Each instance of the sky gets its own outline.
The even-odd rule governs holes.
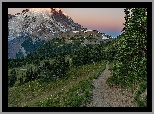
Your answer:
[[[98,30],[99,32],[107,34],[113,36],[111,37],[115,37],[121,34],[122,28],[124,27],[123,23],[125,22],[124,15],[125,17],[124,9],[122,8],[59,8],[63,11],[69,16],[70,16],[75,23],[78,23],[84,27],[90,29],[94,30]],[[24,10],[29,8],[9,8],[8,11],[9,14],[14,14],[19,13],[23,10]]]

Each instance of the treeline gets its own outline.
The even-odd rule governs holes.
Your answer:
[[[51,81],[58,78],[64,78],[66,75],[66,73],[69,69],[69,61],[67,61],[65,60],[65,56],[60,56],[56,57],[56,58],[53,63],[49,63],[51,62],[48,60],[44,61],[44,63],[39,65],[40,66],[36,66],[38,67],[34,69],[32,67],[28,69],[27,68],[26,74],[21,76],[19,79],[19,86],[37,79],[43,82],[47,81]],[[9,87],[13,87],[15,83],[17,80],[16,74],[17,74],[15,70],[16,69],[13,69],[10,74],[11,74],[8,79],[8,83]]]
[[[135,86],[139,83],[148,81],[147,80],[147,8],[126,8],[124,12],[125,12],[125,21],[122,35],[119,36],[119,40],[117,41],[116,45],[113,46],[117,51],[114,58],[113,75],[113,76],[108,79],[108,82],[110,82],[110,84],[118,84],[122,86],[136,87]]]
[[[116,49],[116,53],[113,62],[114,62],[112,70],[112,76],[108,78],[107,83],[112,86],[116,84],[116,85],[120,85],[122,87],[126,87],[131,88],[133,95],[135,91],[135,96],[134,98],[137,103],[138,106],[142,107],[146,107],[147,105],[147,95],[143,95],[144,92],[146,92],[147,86],[147,8],[127,8],[124,10],[125,14],[125,21],[122,35],[120,35],[115,45],[111,45]]]
[[[13,87],[17,79],[16,73],[17,74],[15,69],[12,69],[9,76],[8,77],[8,87]]]
[[[103,60],[112,60],[114,53],[112,54],[110,52],[106,51],[105,50],[106,47],[112,44],[112,42],[110,41],[106,43],[102,43],[99,45],[91,45],[81,46],[77,40],[75,44],[66,44],[63,40],[57,39],[53,39],[53,41],[51,41],[43,45],[36,51],[28,55],[27,57],[23,58],[23,57],[15,59],[9,59],[8,63],[8,67],[11,69],[15,67],[19,67],[23,65],[30,64],[36,65],[34,66],[37,68],[33,69],[32,68],[27,69],[26,74],[21,76],[19,79],[19,85],[38,79],[44,81],[50,81],[57,78],[61,78],[65,76],[66,73],[69,69],[69,65],[70,67],[69,61],[66,61],[65,59],[66,55],[70,55],[70,59],[72,59],[72,61],[71,65],[76,66],[77,66],[94,63]],[[11,76],[14,84],[17,79],[12,76],[15,76],[15,73],[11,73]],[[54,62],[51,64],[49,60],[53,59],[54,57]],[[43,60],[45,62],[42,64],[39,62]],[[59,47],[57,47],[61,45],[65,45],[63,46],[61,46],[59,50]]]
[[[111,44],[111,41],[105,43],[103,42],[99,45],[91,45],[89,44],[85,46],[81,45],[82,42],[80,40],[82,39],[83,41],[83,38],[76,39],[71,43],[65,43],[67,42],[63,40],[65,39],[60,39],[56,38],[42,45],[37,49],[33,52],[32,52],[25,57],[22,57],[14,59],[8,59],[8,68],[10,69],[12,68],[24,66],[24,65],[29,64],[39,65],[40,61],[48,59],[52,59],[60,55],[74,55],[79,56],[81,59],[87,56],[88,53],[89,58],[90,57],[87,62],[90,63],[91,61],[95,61],[95,62],[103,59],[104,58],[108,59],[113,57],[113,55],[110,55],[110,52],[102,52],[102,49],[106,47],[110,44]],[[83,64],[85,64],[84,62],[86,61],[82,60]],[[76,59],[75,56],[72,57],[75,59]],[[115,50],[110,50],[113,51]],[[84,55],[85,53],[86,55]]]
[[[78,50],[84,46],[81,46],[81,43],[80,43],[76,41],[75,43],[69,43],[71,44],[66,43],[63,39],[61,39],[56,38],[48,42],[43,45],[41,45],[38,49],[33,52],[32,52],[25,57],[22,57],[14,59],[8,59],[8,67],[9,69],[17,67],[21,67],[23,65],[30,64],[39,65],[39,62],[46,59],[52,59],[62,54],[63,55],[68,55],[72,53],[73,51]]]
[[[106,60],[111,61],[113,59],[115,52],[115,50],[111,50],[111,51],[106,50],[107,46],[111,45],[112,42],[110,41],[106,43],[102,43],[99,45],[88,45],[77,51],[76,51],[71,55],[72,59],[72,63],[74,66],[78,66],[88,64],[94,63],[102,60]]]

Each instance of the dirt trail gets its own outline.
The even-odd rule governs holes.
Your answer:
[[[110,88],[106,83],[107,78],[110,76],[109,66],[108,64],[110,63],[107,63],[106,66],[106,68],[99,77],[100,78],[96,79],[93,81],[95,89],[94,87],[93,92],[93,99],[91,103],[92,104],[87,105],[87,107],[137,107],[137,104],[133,101],[134,96],[132,95],[130,90],[124,90],[122,94],[122,89],[117,87],[118,88],[114,87]],[[57,93],[63,89],[64,90],[68,90],[71,86],[76,84],[83,80],[87,79],[89,76],[88,74],[88,76],[80,78],[79,79],[68,84],[64,87],[60,88],[58,88],[52,91],[41,96],[37,97],[36,98],[32,100],[27,102],[28,103],[21,103],[20,106],[25,106],[27,104],[32,103],[36,101],[43,99],[41,98],[49,97],[49,96]]]
[[[96,79],[93,81],[95,89],[94,87],[93,92],[93,98],[91,104],[90,104],[86,107],[137,107],[137,105],[134,100],[134,95],[130,92],[132,91],[128,89],[122,90],[122,89],[118,87],[114,87],[110,88],[106,83],[107,78],[110,76],[111,72],[109,70],[109,61],[106,65],[106,68],[99,77],[100,78]]]

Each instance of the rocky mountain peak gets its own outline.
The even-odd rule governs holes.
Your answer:
[[[47,41],[57,37],[61,32],[72,31],[81,30],[85,29],[80,24],[76,23],[65,13],[59,8],[29,8],[31,9],[26,9],[24,10],[20,13],[15,14],[14,16],[8,15],[8,40],[9,44],[8,51],[9,58],[14,58],[16,54],[14,53],[18,53],[19,50],[23,50],[22,43],[23,44],[26,40],[26,43],[28,38],[32,39],[27,42],[32,41],[33,44],[38,41],[43,40]],[[22,41],[17,43],[16,44],[17,40],[15,39],[21,39],[22,37]],[[18,49],[21,48],[22,48],[22,49]]]
[[[58,33],[62,31],[63,32],[69,31],[72,30],[80,30],[84,28],[82,27],[78,23],[74,23],[72,19],[65,13],[59,8],[32,8],[24,10],[23,9],[22,13],[17,13],[14,18],[10,19],[8,23],[9,24],[8,29],[9,27],[9,37],[12,36],[12,37],[21,36],[21,34],[26,33],[27,33],[36,37],[43,38],[44,38],[44,34],[45,32],[46,36],[50,36],[50,40],[51,39],[57,36]]]

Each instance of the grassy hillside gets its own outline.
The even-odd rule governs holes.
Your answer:
[[[49,82],[41,82],[38,80],[33,81],[17,87],[13,87],[9,89],[8,100],[8,105],[11,106],[21,106],[25,104],[27,105],[31,105],[31,103],[36,102],[37,102],[42,99],[45,99],[51,96],[51,95],[55,95],[56,93],[61,91],[61,88],[65,87],[68,89],[72,87],[73,85],[80,86],[82,86],[77,84],[80,82],[86,80],[91,76],[95,76],[96,75],[105,68],[105,61],[104,61],[93,64],[89,64],[82,66],[77,67],[73,67],[67,72],[68,78],[59,78],[53,81]],[[88,92],[90,88],[89,89],[87,85]],[[73,90],[76,91],[78,90]],[[84,90],[83,93],[85,92]],[[67,97],[69,98],[68,95]]]
[[[70,106],[75,107],[82,106],[89,102],[91,98],[92,80],[98,76],[105,68],[106,61],[110,62],[109,67],[110,65],[111,76],[107,80],[107,84],[112,87],[112,86],[116,86],[124,88],[129,88],[136,95],[134,99],[137,102],[138,106],[143,107],[147,106],[147,30],[146,26],[147,22],[146,8],[125,8],[126,19],[125,26],[122,34],[115,39],[108,42],[95,45],[82,45],[83,42],[76,40],[72,43],[65,42],[65,39],[54,39],[42,45],[34,52],[28,54],[26,58],[21,57],[17,59],[9,59],[8,66],[9,79],[8,82],[8,106],[21,106],[54,107],[60,107],[58,106],[66,107]],[[132,10],[133,17],[129,18],[129,10]],[[28,69],[25,71],[20,69]]]

